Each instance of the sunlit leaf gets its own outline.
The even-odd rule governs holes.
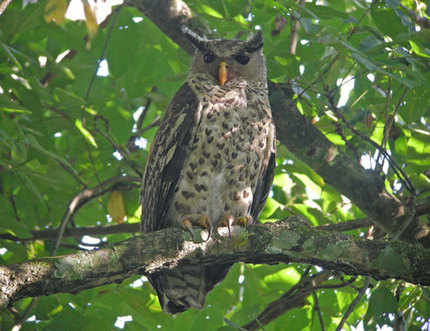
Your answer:
[[[207,5],[202,4],[201,7],[203,12],[208,15],[217,18],[222,19],[223,17],[220,13],[211,7]]]
[[[122,193],[119,191],[112,191],[112,193],[111,193],[108,201],[107,206],[108,211],[112,218],[116,223],[123,223],[124,219],[126,215],[123,198]]]
[[[52,21],[56,23],[57,24],[62,24],[65,20],[65,16],[68,6],[68,2],[65,0],[49,0],[46,5],[45,10],[45,19],[47,23],[51,22]]]
[[[92,146],[96,148],[98,147],[96,142],[94,138],[90,132],[84,127],[81,120],[77,119],[75,121],[75,125],[76,127],[81,133],[84,137]]]
[[[98,30],[98,25],[96,16],[95,9],[91,7],[88,1],[89,0],[82,0],[84,8],[85,20],[88,31],[88,33],[91,40],[96,34]]]

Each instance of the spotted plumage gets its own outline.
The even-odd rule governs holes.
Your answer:
[[[262,41],[260,32],[247,41],[233,40],[206,40],[187,30],[186,34],[196,47],[196,51],[187,80],[174,97],[153,142],[144,175],[141,197],[142,209],[142,231],[148,232],[172,226],[182,227],[191,224],[207,225],[213,230],[228,220],[236,220],[239,225],[256,219],[264,204],[273,179],[275,134],[267,92],[266,71],[264,57],[261,49]],[[163,310],[172,313],[182,312],[190,307],[201,308],[209,291],[226,276],[231,264],[205,266],[193,265],[150,276],[149,280],[157,292]]]

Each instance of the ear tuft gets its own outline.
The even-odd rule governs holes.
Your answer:
[[[250,53],[252,53],[260,49],[263,45],[263,39],[262,32],[261,30],[257,30],[256,32],[249,37],[246,43],[247,43],[245,50]]]
[[[204,37],[199,36],[199,35],[184,25],[182,25],[181,29],[182,33],[186,36],[188,40],[190,40],[193,45],[198,49],[203,52],[206,52],[208,48],[207,45],[207,39]]]

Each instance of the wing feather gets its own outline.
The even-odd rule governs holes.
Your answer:
[[[251,216],[256,220],[259,214],[263,208],[271,188],[273,181],[276,164],[275,155],[276,151],[275,142],[275,128],[273,124],[271,124],[271,128],[268,137],[267,145],[268,151],[263,162],[263,166],[260,172],[260,175],[258,179],[253,202],[251,208]]]
[[[178,91],[170,103],[165,116],[156,134],[151,148],[142,182],[142,188],[140,198],[140,204],[142,205],[141,226],[143,232],[149,232],[161,229],[169,226],[166,214],[182,169],[187,156],[187,147],[191,140],[193,129],[195,126],[195,115],[198,110],[198,101],[196,96],[186,82]]]

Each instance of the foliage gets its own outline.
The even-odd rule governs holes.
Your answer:
[[[73,200],[82,190],[95,188],[115,176],[140,176],[158,123],[168,103],[185,78],[190,57],[134,7],[114,7],[114,13],[98,26],[93,13],[85,0],[86,21],[64,19],[66,0],[51,0],[25,4],[12,2],[0,17],[0,233],[20,240],[0,239],[0,263],[10,264],[51,254],[55,240],[22,240],[36,236],[38,230],[59,226]],[[420,199],[427,198],[430,187],[430,88],[430,29],[417,24],[417,17],[428,19],[425,1],[397,0],[376,1],[352,0],[311,1],[275,0],[190,0],[186,3],[205,25],[214,28],[213,35],[231,39],[258,26],[263,29],[269,79],[276,83],[290,83],[294,89],[299,110],[342,151],[361,161],[364,167],[378,169],[384,176],[387,190],[402,200],[410,195],[403,180],[365,137],[387,149],[415,188]],[[119,316],[132,316],[124,328],[129,330],[162,328],[184,330],[232,330],[256,318],[270,302],[276,300],[297,283],[306,272],[303,265],[255,265],[235,264],[223,283],[208,295],[206,308],[172,317],[161,312],[157,299],[148,282],[135,277],[121,284],[104,286],[73,295],[62,294],[39,298],[28,315],[24,314],[31,300],[25,299],[0,316],[1,329],[8,329],[20,321],[23,330],[110,330]],[[318,174],[283,147],[279,146],[276,175],[272,193],[261,216],[263,221],[283,218],[296,213],[302,214],[314,225],[333,224],[361,218],[365,216],[354,204],[327,184]],[[429,290],[398,281],[371,281],[369,289],[356,303],[344,327],[347,331],[361,323],[368,330],[403,322],[411,331],[430,326]],[[340,288],[315,290],[302,306],[286,312],[263,329],[321,330],[320,316],[327,330],[334,330],[367,279],[359,276],[352,284]],[[101,227],[123,222],[139,222],[138,183],[131,181],[95,197],[76,210],[69,225]],[[88,237],[78,239],[64,237],[57,254],[64,254],[89,245]],[[297,20],[299,24],[297,52],[290,54],[291,28]],[[133,234],[120,233],[98,239],[99,246],[127,238]],[[343,276],[335,275],[323,285],[338,284]],[[311,276],[321,270],[315,266],[309,270]],[[351,230],[357,236],[366,235],[359,230]],[[343,86],[354,86],[349,95]],[[108,73],[99,71],[107,63]]]

